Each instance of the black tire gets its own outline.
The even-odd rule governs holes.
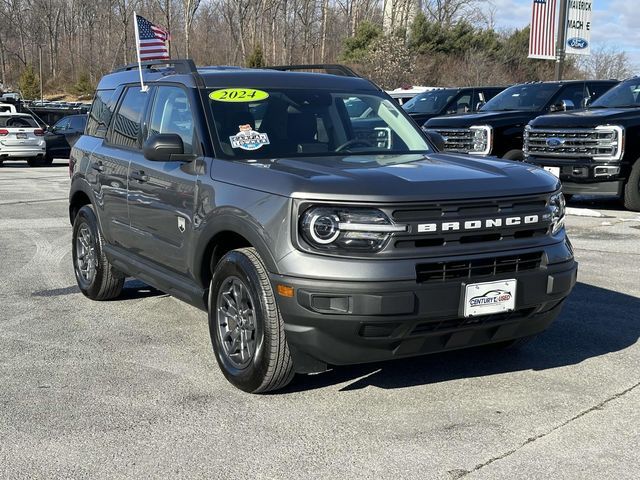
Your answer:
[[[44,157],[31,157],[27,159],[27,163],[29,167],[35,167],[42,166],[44,163]]]
[[[125,276],[111,265],[104,253],[103,248],[104,241],[92,206],[86,204],[79,211],[74,220],[72,239],[72,254],[74,270],[78,286],[84,295],[93,300],[101,301],[115,298],[120,295],[125,281]],[[85,256],[83,262],[79,257],[82,253],[79,249],[81,241],[79,237],[83,238],[85,242],[93,251]],[[83,270],[89,263],[90,259],[94,267],[92,275],[84,275]],[[88,233],[88,239],[83,235]],[[86,268],[91,271],[90,267]]]
[[[210,286],[209,297],[209,325],[211,340],[218,364],[228,381],[241,390],[252,393],[262,393],[283,388],[291,381],[294,375],[293,363],[285,336],[284,325],[266,269],[255,248],[242,248],[227,253],[216,266]],[[239,281],[246,290],[246,299],[248,316],[239,322],[238,317],[232,318],[223,314],[224,309],[229,312],[228,300],[231,290],[226,291],[230,283]],[[246,364],[238,366],[237,358],[232,360],[231,355],[238,355],[242,353],[229,353],[235,342],[228,347],[227,343],[239,329],[245,329],[245,335],[250,335],[248,342],[253,342],[253,352],[247,354]],[[234,302],[240,303],[235,290],[233,291]],[[241,326],[242,321],[251,324],[253,328]],[[224,335],[222,330],[233,330]]]
[[[515,149],[507,152],[502,158],[506,160],[521,161],[525,160],[524,159],[524,154],[522,150],[520,150]]]
[[[43,164],[45,166],[51,166],[54,160],[53,156],[47,155],[44,157]]]
[[[3,167],[3,161],[0,161],[0,167]]]
[[[640,160],[637,160],[633,166],[631,172],[624,189],[624,205],[626,209],[633,211],[640,211]]]

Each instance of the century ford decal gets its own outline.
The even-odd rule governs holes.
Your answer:
[[[430,233],[454,231],[467,231],[498,228],[505,226],[532,225],[540,222],[540,215],[529,215],[527,216],[518,216],[461,221],[455,221],[435,223],[422,223],[417,226],[418,233]]]

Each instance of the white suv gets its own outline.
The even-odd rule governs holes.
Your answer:
[[[31,115],[18,113],[0,113],[0,167],[5,160],[26,160],[29,166],[34,166],[40,163],[44,160],[46,152],[46,143],[44,137],[44,131]]]

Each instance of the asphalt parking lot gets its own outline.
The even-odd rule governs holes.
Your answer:
[[[222,376],[212,355],[205,314],[137,281],[129,280],[121,301],[94,303],[80,294],[72,272],[67,204],[68,179],[66,166],[58,161],[55,167],[29,169],[16,163],[0,169],[0,478],[309,478],[329,479],[348,478],[577,478],[639,478],[640,470],[640,214],[622,211],[616,200],[575,199],[567,225],[580,265],[579,283],[560,318],[543,336],[516,352],[471,351],[379,364],[335,369],[327,373],[297,378],[284,392],[256,397],[236,390]]]

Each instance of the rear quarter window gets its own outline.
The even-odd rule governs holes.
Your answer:
[[[113,112],[114,102],[113,100],[114,90],[97,90],[89,116],[86,129],[86,134],[92,136],[100,138],[105,138],[111,118]]]

